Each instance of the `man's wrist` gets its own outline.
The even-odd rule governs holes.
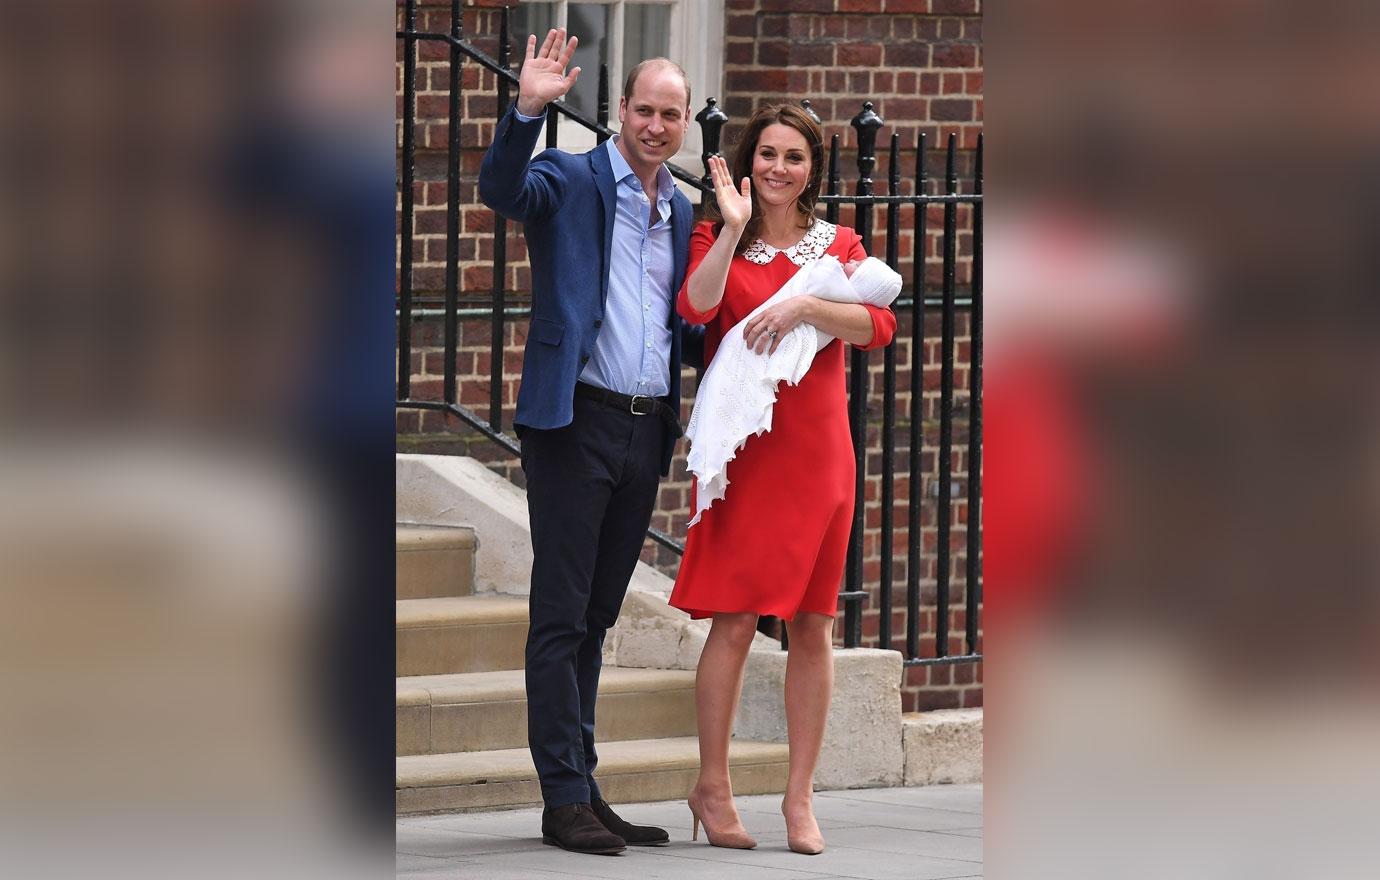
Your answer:
[[[532,99],[527,99],[520,95],[515,104],[515,109],[518,114],[531,118],[536,118],[544,115],[546,104]]]

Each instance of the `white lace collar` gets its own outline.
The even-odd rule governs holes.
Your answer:
[[[812,225],[801,240],[789,248],[778,249],[758,238],[744,250],[742,256],[756,265],[767,265],[779,254],[785,254],[788,259],[797,266],[802,267],[820,258],[834,241],[837,229],[836,225],[816,218]]]

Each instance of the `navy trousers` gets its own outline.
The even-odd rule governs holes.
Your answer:
[[[656,499],[664,425],[656,415],[639,416],[576,397],[572,424],[556,430],[520,429],[534,557],[530,593],[530,619],[525,662],[529,744],[546,807],[551,808],[601,797],[593,776],[597,761],[594,737],[596,699],[605,633],[615,622],[642,547]]]

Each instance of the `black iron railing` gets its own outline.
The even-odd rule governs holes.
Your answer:
[[[928,147],[924,132],[917,141],[913,194],[903,194],[899,133],[890,136],[887,193],[875,194],[876,137],[885,123],[869,101],[854,119],[858,176],[853,195],[842,192],[839,135],[830,138],[826,193],[820,197],[828,221],[838,223],[841,206],[853,206],[855,228],[869,254],[872,250],[874,205],[885,207],[887,264],[897,269],[903,205],[914,206],[911,294],[894,305],[911,318],[906,584],[904,658],[908,666],[981,660],[978,610],[981,602],[982,224],[982,137],[978,137],[971,191],[960,192],[955,135],[948,136],[943,193],[929,194],[924,160]],[[483,53],[463,37],[461,0],[452,0],[449,33],[417,32],[417,0],[407,0],[398,39],[403,41],[403,114],[399,181],[401,202],[399,257],[397,407],[433,411],[453,416],[514,456],[520,452],[516,439],[503,431],[504,329],[507,321],[531,314],[528,309],[506,304],[508,220],[494,216],[492,285],[488,307],[459,307],[460,178],[463,64],[471,62],[496,75],[498,119],[509,107],[518,77],[510,71],[509,9],[501,8],[497,60]],[[413,261],[417,44],[422,41],[444,42],[450,52],[447,150],[446,263],[442,309],[444,362],[441,400],[413,398],[411,389],[413,321],[436,310],[415,308]],[[935,652],[921,657],[923,548],[921,544],[924,432],[925,319],[930,308],[939,308],[942,325],[936,518]],[[950,652],[952,494],[956,317],[960,306],[969,309],[970,347],[966,495],[968,508],[964,602],[966,622],[962,651]],[[843,638],[846,647],[862,644],[862,609],[869,595],[863,579],[868,403],[872,370],[871,353],[853,349],[849,369],[849,415],[856,459],[856,502],[845,571]],[[879,605],[879,647],[892,648],[896,439],[898,419],[896,345],[883,348]],[[488,419],[458,402],[457,345],[460,318],[490,321],[490,391]],[[600,143],[610,136],[608,70],[600,66],[595,120],[559,102],[547,106],[546,147],[557,148],[562,116],[592,132]],[[719,153],[722,128],[729,119],[712,97],[695,117],[702,135],[702,177],[671,164],[671,174],[713,200],[707,159]],[[941,284],[937,296],[929,294],[925,276],[928,205],[943,205]],[[967,297],[960,298],[957,286],[959,205],[971,205],[971,283]],[[648,528],[649,538],[679,555],[684,545],[658,529]],[[800,103],[818,120],[808,101]]]

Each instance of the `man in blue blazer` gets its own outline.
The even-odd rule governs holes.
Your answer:
[[[581,155],[548,150],[532,159],[547,104],[567,93],[581,70],[565,71],[578,41],[561,29],[550,32],[538,51],[535,36],[529,38],[515,106],[500,120],[480,172],[479,191],[486,206],[524,225],[532,274],[533,307],[514,424],[522,444],[534,556],[526,662],[529,744],[544,798],[543,842],[579,852],[616,853],[627,844],[656,845],[669,840],[663,829],[628,824],[601,797],[595,779],[595,705],[605,632],[616,620],[656,502],[659,475],[667,474],[679,428],[682,326],[673,304],[686,270],[693,209],[663,164],[679,150],[689,124],[689,83],[682,69],[664,58],[643,62],[630,71],[619,106],[620,135]]]

